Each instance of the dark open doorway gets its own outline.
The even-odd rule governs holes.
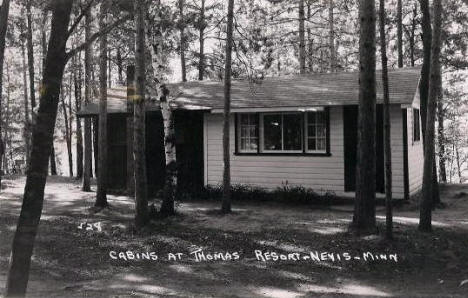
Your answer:
[[[345,176],[345,192],[351,192],[356,190],[356,177],[357,155],[358,117],[358,106],[356,105],[343,106],[344,144],[344,154]],[[383,193],[385,184],[384,177],[384,162],[383,139],[383,105],[377,105],[376,110],[376,192]]]

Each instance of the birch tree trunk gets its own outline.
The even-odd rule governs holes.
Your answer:
[[[359,12],[360,24],[360,40],[359,44],[360,62],[360,73],[359,80],[360,84],[359,95],[358,139],[356,194],[353,223],[354,227],[358,233],[365,232],[374,232],[376,223],[375,216],[375,174],[376,170],[375,165],[375,130],[376,124],[375,120],[376,106],[376,79],[375,75],[376,59],[376,53],[375,28],[376,24],[375,13],[375,0],[360,0]]]
[[[299,25],[299,61],[300,73],[303,74],[306,72],[305,65],[306,65],[305,61],[306,57],[305,52],[305,12],[304,1],[306,0],[299,0],[299,9],[298,13]]]
[[[435,116],[436,112],[437,97],[439,93],[440,82],[441,78],[440,73],[440,57],[441,23],[442,22],[441,17],[442,5],[441,0],[434,0],[434,19],[433,34],[431,44],[430,77],[429,84],[429,90],[427,106],[427,112],[424,151],[424,162],[423,179],[422,194],[420,210],[419,230],[425,232],[431,231],[432,227],[431,222],[433,202],[433,195],[434,175],[437,175],[434,172],[434,156]]]
[[[8,0],[3,0],[0,10],[0,74],[3,74],[4,57],[6,30],[7,32],[10,1]],[[0,170],[2,167],[1,162],[4,151],[4,143],[1,139],[2,133],[2,105],[3,75],[0,75],[0,147],[1,145],[0,152]],[[0,171],[0,187],[1,185],[2,177],[2,173]],[[1,186],[0,189],[1,191]]]
[[[232,57],[233,33],[233,18],[234,0],[229,0],[228,4],[227,21],[226,50],[226,52],[224,86],[224,101],[223,124],[223,159],[224,163],[223,176],[223,192],[221,212],[226,214],[231,212],[231,185],[230,152],[230,116],[231,94],[231,79]],[[303,7],[303,0],[301,0],[302,4]]]
[[[99,79],[100,88],[99,93],[100,98],[99,103],[99,127],[98,132],[99,136],[98,140],[99,154],[98,160],[97,189],[95,207],[103,208],[108,206],[107,197],[107,121],[107,34],[103,34],[100,39],[99,46],[100,50],[99,65],[100,74]],[[106,0],[101,3],[99,26],[101,30],[107,26],[108,22],[108,8],[109,2]]]
[[[146,144],[145,136],[146,132],[145,117],[145,91],[146,71],[145,42],[145,15],[146,9],[144,0],[134,0],[135,10],[136,52],[135,56],[136,64],[135,70],[136,80],[136,93],[134,103],[134,144],[133,142],[134,158],[135,198],[136,207],[135,222],[136,227],[140,228],[148,223],[149,218],[148,213],[147,186],[146,167],[146,154],[145,150]]]
[[[82,190],[87,192],[91,191],[90,185],[90,181],[92,173],[92,141],[91,122],[91,118],[87,117],[84,120],[84,166]],[[85,76],[85,99],[84,97],[85,104],[89,104],[91,96],[91,90],[90,86],[91,82],[91,67],[90,63],[91,51],[91,44],[88,43],[91,35],[91,15],[90,10],[87,10],[85,18],[85,42],[89,44],[85,48],[84,58]]]
[[[42,211],[49,156],[52,147],[53,133],[56,120],[61,83],[66,62],[66,54],[65,50],[68,27],[73,0],[53,1],[53,15],[48,50],[43,77],[43,89],[40,95],[40,103],[36,123],[33,130],[30,165],[26,180],[25,190],[20,214],[13,242],[6,285],[6,297],[21,297],[25,296],[29,275],[29,271],[35,238]]]
[[[65,125],[65,135],[67,151],[68,158],[69,174],[70,177],[73,177],[73,160],[72,153],[71,134],[70,125],[71,119],[69,119],[69,114],[67,111],[67,106],[65,102],[65,99],[66,95],[62,86],[61,97],[62,113],[63,113]],[[67,89],[67,90],[70,94],[70,90],[71,86],[70,85]]]
[[[385,175],[385,188],[386,222],[386,232],[385,234],[387,239],[392,239],[393,237],[392,199],[392,173],[391,150],[391,128],[390,107],[389,90],[387,52],[387,46],[385,30],[385,19],[386,15],[385,8],[385,4],[384,0],[380,0],[379,18],[380,28],[380,38],[382,70],[383,94],[384,104],[383,108],[384,124],[384,153]]]
[[[177,173],[176,150],[175,120],[174,112],[170,106],[169,91],[164,85],[161,85],[159,92],[160,96],[160,103],[164,126],[164,141],[165,151],[166,167],[165,182],[163,194],[163,200],[160,211],[162,215],[167,216],[175,215],[175,209],[174,204],[176,196],[177,186]]]

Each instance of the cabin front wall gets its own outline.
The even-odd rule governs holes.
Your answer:
[[[343,106],[332,106],[330,110],[330,156],[294,155],[235,155],[235,124],[234,117],[231,117],[230,137],[231,167],[231,183],[253,185],[271,189],[287,184],[292,186],[298,185],[313,189],[319,193],[331,191],[339,195],[344,195],[344,179],[345,171],[344,167]],[[204,117],[204,185],[221,185],[223,173],[222,138],[223,115],[206,113]],[[403,139],[402,134],[403,123],[402,110],[398,104],[391,107],[392,143],[393,185],[393,198],[404,198],[404,191]]]
[[[423,166],[424,160],[423,145],[421,127],[420,125],[420,140],[415,142],[414,137],[414,108],[419,109],[419,106],[413,104],[412,108],[406,108],[407,118],[407,123],[408,131],[407,135],[408,141],[408,157],[409,195],[411,196],[417,193],[422,189],[423,175]]]

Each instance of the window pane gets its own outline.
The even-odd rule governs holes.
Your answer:
[[[317,136],[320,137],[325,137],[326,133],[326,127],[322,125],[318,126],[317,127],[317,133],[318,131]]]
[[[318,139],[317,142],[317,146],[316,150],[325,150],[326,148],[326,141],[323,137],[322,139]]]
[[[264,115],[264,150],[282,150],[281,141],[281,115]]]
[[[283,117],[283,130],[284,146],[284,150],[302,150],[302,118],[300,114],[284,114]]]
[[[240,128],[239,130],[240,134],[239,139],[240,137],[240,151],[256,151],[258,144],[258,127],[256,119],[257,115],[255,114],[240,114]]]
[[[308,141],[308,148],[306,149],[311,150],[317,150],[316,147],[316,139],[314,138],[309,138]]]

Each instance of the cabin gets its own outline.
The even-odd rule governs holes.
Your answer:
[[[308,187],[320,192],[330,191],[338,195],[351,196],[355,190],[357,149],[359,78],[359,72],[307,74],[267,78],[259,82],[236,80],[232,82],[232,91],[230,143],[232,184],[246,184],[272,189],[286,185]],[[223,175],[222,140],[223,108],[223,83],[216,81],[196,81],[169,85],[175,109],[177,162],[179,186],[188,191],[195,191],[205,186],[221,184]],[[420,68],[403,68],[389,71],[389,79],[393,189],[393,198],[406,199],[420,191],[422,184],[423,155],[418,92]],[[108,90],[108,187],[115,190],[130,189],[132,182],[132,129],[131,106],[127,99],[130,88],[122,87]],[[165,161],[164,155],[162,119],[158,103],[149,101],[146,107],[146,133],[147,173],[150,193],[155,194],[163,186]],[[383,112],[383,98],[381,73],[377,71],[376,148],[376,192],[384,193]],[[98,117],[98,103],[96,99],[77,112],[79,117]]]

